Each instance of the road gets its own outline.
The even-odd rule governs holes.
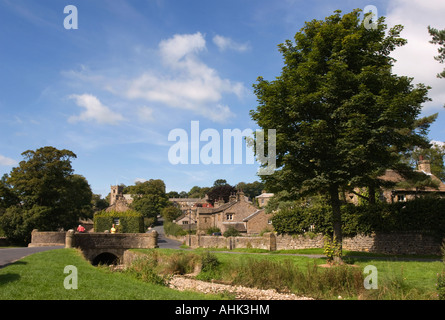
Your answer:
[[[158,244],[159,248],[179,249],[182,244],[180,241],[173,240],[166,237],[164,232],[163,225],[163,218],[159,218],[158,220],[161,224],[156,226],[152,229],[156,230],[158,233]]]
[[[64,248],[64,246],[49,246],[47,247],[28,247],[8,248],[4,248],[0,249],[0,269],[24,257],[34,253],[44,251],[56,249]]]

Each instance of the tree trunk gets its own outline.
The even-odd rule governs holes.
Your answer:
[[[330,204],[332,208],[333,216],[333,239],[339,244],[340,248],[340,254],[342,251],[342,228],[341,217],[340,202],[338,189],[338,185],[331,185],[329,189],[330,197]],[[334,257],[334,263],[341,263],[342,261],[341,256],[337,257]]]
[[[369,200],[369,204],[374,205],[376,202],[375,193],[375,189],[374,185],[370,184],[368,187],[368,191],[369,195],[368,196]]]

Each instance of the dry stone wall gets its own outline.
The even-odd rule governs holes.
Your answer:
[[[343,249],[353,251],[369,252],[387,254],[406,254],[441,255],[441,241],[429,236],[416,233],[397,233],[379,234],[381,233],[367,236],[363,235],[343,239]],[[322,235],[300,235],[296,236],[288,235],[281,235],[277,236],[272,233],[267,233],[261,237],[229,237],[217,236],[195,235],[190,236],[190,240],[187,236],[184,242],[194,248],[225,248],[229,250],[239,248],[253,248],[269,250],[285,250],[315,248],[323,248],[324,244],[324,240]]]

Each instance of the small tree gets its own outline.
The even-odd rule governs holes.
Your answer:
[[[170,206],[163,208],[161,211],[161,215],[165,220],[170,222],[174,220],[179,217],[182,213],[182,211],[178,208],[174,206]]]

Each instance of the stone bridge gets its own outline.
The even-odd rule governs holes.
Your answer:
[[[101,263],[108,264],[114,263],[119,260],[122,261],[124,253],[127,249],[142,248],[156,248],[158,235],[156,231],[149,233],[80,233],[69,230],[66,234],[65,247],[68,248],[72,247],[79,248],[87,259],[94,265]]]
[[[106,264],[111,264],[123,260],[124,252],[129,249],[140,248],[157,248],[158,234],[155,230],[149,233],[99,233],[91,232],[81,233],[70,230],[66,232],[40,232],[35,229],[32,233],[31,242],[28,247],[55,245],[65,245],[65,248],[76,248],[80,249],[85,257],[94,265],[101,263]]]

